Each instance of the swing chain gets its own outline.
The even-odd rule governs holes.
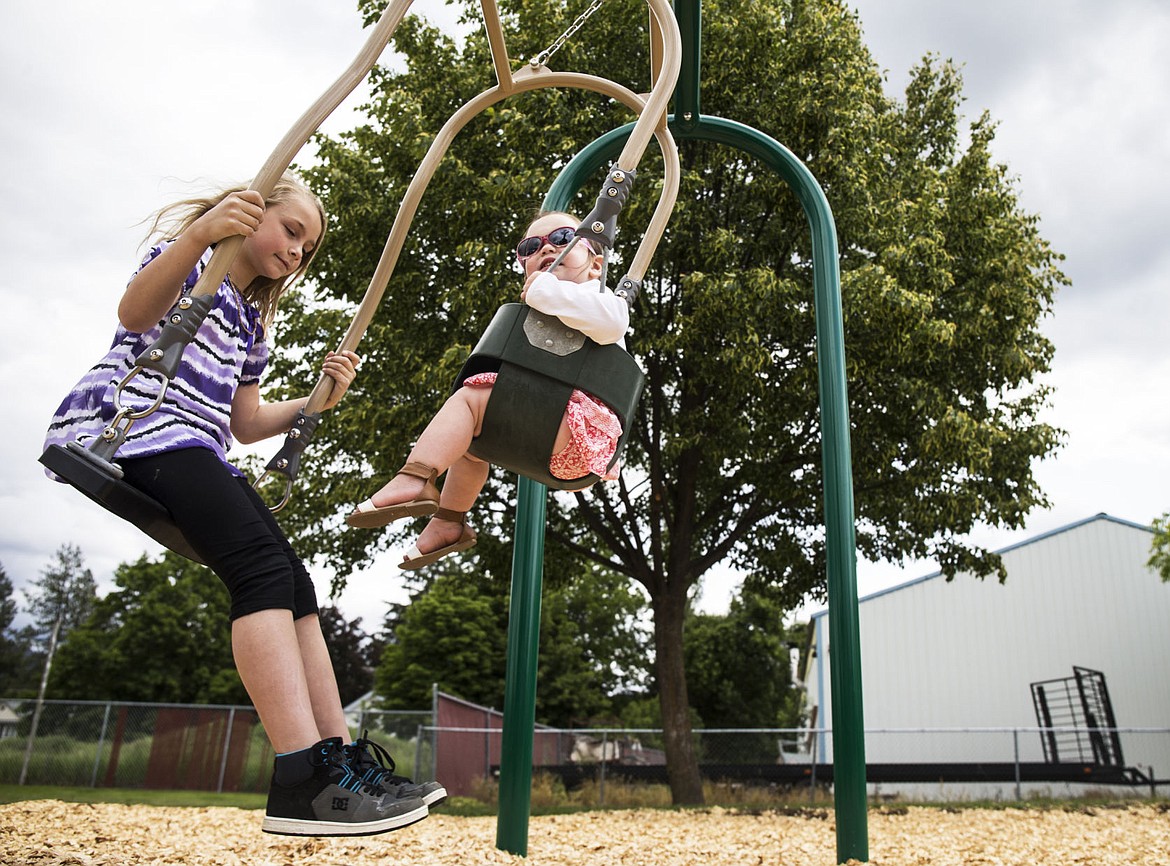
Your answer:
[[[592,0],[591,5],[583,12],[577,18],[550,46],[530,59],[529,64],[534,69],[546,64],[549,59],[568,41],[601,6],[604,0]]]

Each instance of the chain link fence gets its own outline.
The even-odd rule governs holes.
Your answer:
[[[94,702],[44,701],[33,736],[34,700],[0,700],[0,783],[37,785],[195,790],[267,793],[273,765],[273,752],[255,710],[249,706],[159,704],[131,702]],[[410,776],[419,762],[434,766],[418,728],[430,721],[430,712],[400,711],[371,713],[360,711],[349,715],[353,732],[368,731],[368,736],[390,750],[400,773]]]
[[[36,701],[0,701],[0,784],[67,786],[203,790],[221,792],[267,792],[274,754],[252,707],[102,702],[44,701],[34,738],[29,736]],[[1070,728],[964,728],[874,729],[866,731],[867,775],[872,798],[925,802],[1099,795],[1156,796],[1170,789],[1170,728]],[[747,789],[791,802],[806,792],[811,802],[832,792],[831,732],[825,729],[721,729],[694,731],[693,745],[704,779],[728,790]],[[500,764],[501,726],[436,726],[431,711],[365,710],[350,713],[351,730],[387,747],[401,774],[418,780],[441,779],[453,796],[478,796],[493,783]],[[667,785],[667,774],[662,730],[609,728],[567,729],[538,728],[534,735],[533,766],[536,773],[557,778],[567,791],[590,785],[597,793],[597,805],[606,805],[606,785]]]
[[[866,771],[870,796],[879,801],[934,802],[1055,798],[1156,796],[1170,792],[1170,728],[1008,728],[961,728],[875,729],[866,730]],[[823,801],[831,792],[834,772],[830,729],[711,729],[694,731],[692,745],[703,779],[731,794],[753,792],[753,801],[770,795],[779,801]],[[568,792],[587,786],[597,792],[596,805],[605,805],[605,785],[668,785],[663,733],[655,729],[537,729],[533,737],[533,771],[557,778]],[[452,795],[477,796],[499,776],[502,732],[500,726],[434,727],[423,728],[434,759],[434,772]],[[1061,736],[1090,743],[1105,736],[1124,744],[1126,762],[1101,760],[1112,752],[1089,749],[1046,757],[1043,744]]]

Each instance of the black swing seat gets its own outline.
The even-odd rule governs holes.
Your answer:
[[[552,476],[548,467],[558,429],[572,390],[576,388],[598,397],[616,413],[623,427],[613,462],[617,462],[632,430],[634,413],[644,385],[644,374],[630,354],[617,344],[601,345],[549,315],[543,314],[525,304],[509,303],[499,309],[457,377],[453,390],[457,390],[468,377],[489,371],[499,374],[484,415],[481,434],[472,441],[470,454],[558,490],[582,490],[601,479],[594,473],[570,481]]]
[[[65,447],[58,445],[49,446],[40,457],[40,463],[105,509],[136,526],[153,539],[171,550],[199,564],[204,564],[175,524],[169,511],[158,502],[109,470],[110,463],[102,467],[100,459],[93,456],[79,443],[71,443]]]

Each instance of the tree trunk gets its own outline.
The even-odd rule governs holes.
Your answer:
[[[28,737],[18,784],[23,786],[26,782],[30,762],[37,734],[46,692],[48,679],[53,658],[57,647],[58,637],[64,615],[64,605],[59,610],[51,635],[34,712]]]
[[[666,761],[673,805],[702,805],[704,801],[702,783],[693,742],[684,667],[683,644],[683,624],[686,607],[685,590],[678,599],[669,590],[655,600],[655,613],[654,617],[657,677],[664,730]]]

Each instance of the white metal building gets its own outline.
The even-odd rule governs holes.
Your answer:
[[[1075,667],[1103,673],[1117,728],[1170,728],[1170,587],[1149,566],[1151,528],[1100,514],[1001,550],[1008,577],[1005,583],[961,574],[948,582],[939,572],[860,599],[859,616],[867,763],[908,763],[1001,761],[1046,761],[1045,744],[1038,732],[985,731],[884,733],[883,729],[1039,727],[1032,683],[1073,678]],[[805,676],[808,704],[816,708],[818,725],[827,727],[831,716],[830,661],[828,610],[813,615],[813,643]],[[1170,778],[1170,733],[1130,732],[1119,734],[1125,765],[1153,769],[1154,777]],[[818,741],[819,760],[832,761],[831,736]],[[1057,717],[1050,724],[1067,724]]]

